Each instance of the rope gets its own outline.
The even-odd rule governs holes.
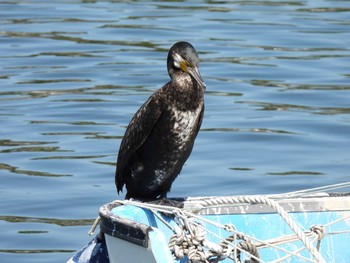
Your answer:
[[[235,229],[233,225],[222,225],[214,221],[209,220],[205,218],[195,214],[193,214],[187,211],[183,211],[184,214],[188,214],[188,216],[190,216],[199,220],[217,227],[223,229],[228,232],[233,232],[233,233],[245,235],[248,238],[256,242],[258,248],[270,247],[277,250],[281,251],[285,253],[291,254],[292,256],[296,256],[305,261],[314,262],[314,261],[303,256],[289,251],[281,247],[279,247],[273,243],[268,241],[263,241],[240,232]],[[211,231],[207,230],[207,232],[214,236],[223,241],[224,239],[219,235]],[[238,248],[234,245],[233,245],[235,249],[237,249]],[[298,240],[298,238],[297,238],[293,240]],[[234,250],[234,254],[235,252],[236,250]],[[263,262],[261,259],[259,260]]]
[[[271,240],[263,241],[236,231],[233,225],[223,225],[177,207],[138,202],[129,200],[115,201],[118,203],[132,205],[148,209],[175,233],[170,238],[169,243],[169,247],[175,258],[183,258],[186,256],[193,262],[218,262],[226,258],[230,258],[237,263],[241,263],[240,258],[242,252],[246,253],[251,258],[244,263],[264,262],[259,257],[258,249],[269,247],[280,250],[288,254],[288,255],[272,262],[281,262],[292,256],[296,256],[308,261],[313,261],[298,254],[306,248],[318,263],[324,263],[325,261],[319,253],[321,240],[327,235],[336,234],[340,234],[344,232],[330,233],[326,233],[325,228],[331,225],[350,218],[350,214],[330,222],[323,226],[312,226],[309,231],[304,233],[297,225],[289,215],[276,201],[272,200],[266,196],[240,196],[238,197],[213,197],[212,199],[196,200],[196,211],[211,206],[218,206],[247,203],[268,205],[274,209],[281,216],[294,232],[296,234],[278,238]],[[225,239],[218,235],[204,228],[197,220],[211,224],[232,233],[234,233]],[[304,246],[292,252],[279,247],[273,244],[281,244],[293,242],[298,239],[302,241]],[[172,214],[177,225],[172,226],[162,218],[158,212],[166,213],[168,216]],[[210,241],[205,238],[207,232],[221,240],[219,244]],[[340,188],[340,185],[334,185],[333,188]],[[317,241],[316,249],[312,243]],[[310,242],[308,237],[314,237]]]
[[[169,248],[173,255],[177,258],[183,258],[187,255],[189,259],[194,261],[207,262],[208,254],[204,251],[203,246],[203,242],[205,239],[205,231],[203,228],[197,227],[193,225],[192,228],[192,235],[190,232],[185,226],[179,227],[175,227],[175,234],[171,236],[168,244]]]
[[[295,222],[283,208],[275,201],[267,197],[263,196],[240,196],[236,197],[217,197],[210,199],[199,201],[199,202],[203,207],[215,205],[231,204],[242,203],[252,203],[263,204],[267,205],[276,210],[276,211],[285,221],[302,242],[316,260],[316,261],[321,263],[325,263],[325,261],[320,254],[305,235],[303,231],[299,228]]]
[[[343,182],[345,183],[341,183],[329,185],[313,188],[302,190],[291,192],[290,192],[283,194],[283,196],[288,197],[292,197],[307,195],[313,193],[319,193],[320,191],[324,191],[328,192],[331,190],[339,189],[344,188],[350,187],[350,182]]]
[[[146,203],[141,203],[136,201],[128,200],[116,200],[117,204],[118,203],[137,206],[143,208],[150,209],[154,214],[155,210],[169,214],[169,213],[175,215],[175,219],[182,216],[181,223],[177,219],[179,225],[184,224],[189,225],[188,220],[189,216],[213,225],[219,228],[225,229],[226,231],[244,235],[247,237],[248,236],[233,229],[233,226],[224,226],[220,224],[202,217],[181,209],[169,206],[158,205]],[[297,256],[304,260],[310,261],[310,260],[302,256],[286,250],[282,248],[276,246],[270,243],[265,242],[252,237],[249,238],[258,241],[259,245],[263,244],[263,246],[269,246],[295,256]],[[236,257],[237,250],[244,252],[238,245],[232,244],[234,248],[235,259]],[[181,259],[181,253],[179,249],[182,247],[177,247],[176,253],[178,253]],[[224,240],[219,236],[211,232],[211,234],[218,237],[219,239]],[[251,258],[254,258],[255,256],[248,253]],[[208,245],[208,242],[203,242],[203,245]],[[184,253],[188,253],[188,249],[187,251],[185,247]],[[193,221],[191,221],[192,224],[197,224]],[[258,258],[255,259],[259,260]]]
[[[229,243],[238,239],[245,241],[239,243],[235,248],[237,251],[234,257],[235,262],[241,263],[240,256],[243,251],[247,252],[252,258],[248,261],[252,263],[260,262],[258,250],[256,246],[243,234],[230,236],[218,244],[206,240],[206,229],[200,225],[196,226],[192,224],[192,235],[189,232],[184,225],[180,228],[179,226],[175,227],[175,234],[170,237],[169,244],[169,249],[176,259],[183,259],[186,255],[191,260],[201,262],[217,262],[229,257],[233,251],[229,247]]]
[[[101,220],[100,216],[98,216],[95,220],[93,224],[88,233],[91,237],[93,235],[95,230],[97,226],[100,222]]]
[[[223,253],[227,254],[229,250],[229,243],[234,242],[235,245],[237,239],[243,240],[245,242],[240,242],[238,245],[239,250],[234,253],[234,258],[237,263],[241,262],[240,258],[241,254],[241,250],[243,250],[247,252],[252,256],[254,256],[248,261],[252,263],[258,262],[261,260],[257,260],[260,258],[259,253],[257,248],[246,235],[238,234],[239,233],[234,233],[234,234],[228,237],[220,243],[220,244],[223,249]]]
[[[320,249],[321,240],[326,236],[326,235],[324,227],[320,225],[318,225],[311,227],[310,230],[317,235],[317,245],[316,247],[318,252]]]

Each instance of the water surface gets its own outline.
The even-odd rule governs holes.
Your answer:
[[[87,233],[100,205],[117,198],[114,183],[114,172],[117,151],[126,126],[135,112],[150,95],[168,81],[166,66],[167,51],[174,42],[181,40],[189,41],[196,47],[201,59],[201,71],[207,85],[205,118],[192,154],[172,188],[170,196],[187,196],[278,193],[349,181],[350,159],[350,3],[346,1],[173,1],[155,2],[133,1],[13,1],[0,1],[0,177],[0,226],[2,233],[0,244],[0,262],[65,262],[71,254],[89,241]]]

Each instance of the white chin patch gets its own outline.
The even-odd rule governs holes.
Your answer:
[[[174,59],[174,65],[175,67],[180,69],[180,64],[183,59],[182,60],[181,56],[175,53],[173,57]]]

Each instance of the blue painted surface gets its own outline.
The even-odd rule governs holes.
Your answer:
[[[324,226],[326,235],[321,241],[320,253],[326,262],[347,262],[349,255],[348,245],[350,241],[350,218],[337,222],[339,219],[350,216],[350,212],[346,211],[335,211],[333,212],[327,212],[289,213],[293,220],[297,223],[301,230],[307,231],[313,226]],[[246,214],[224,215],[209,215],[203,216],[203,218],[222,225],[230,224],[234,226],[236,230],[249,236],[264,241],[290,235],[294,233],[284,220],[277,213],[271,213],[267,214]],[[186,258],[177,260],[173,259],[168,248],[168,242],[173,233],[171,229],[149,210],[137,207],[127,205],[117,207],[112,210],[113,214],[123,218],[147,225],[152,226],[153,230],[149,232],[149,243],[154,253],[157,262],[187,262]],[[90,243],[75,255],[72,259],[73,262],[86,263],[108,263],[108,255],[105,243],[97,242],[94,238]],[[211,224],[197,219],[196,222],[201,223],[206,229],[206,239],[217,244],[221,241],[218,237],[225,238],[232,234]],[[287,255],[288,254],[274,248],[265,248],[259,250],[260,258],[265,262],[271,262]],[[299,248],[305,247],[300,240],[281,245],[279,247],[291,252],[295,251]],[[283,262],[309,262],[293,255]],[[159,214],[169,225],[173,226],[177,225],[172,218]],[[299,254],[309,259],[313,258],[306,249]],[[221,262],[233,262],[228,259]],[[242,261],[245,256],[242,254]]]
[[[307,231],[313,226],[321,225],[325,227],[326,236],[321,241],[321,246],[320,253],[326,262],[347,262],[349,255],[348,245],[350,241],[350,218],[333,224],[336,220],[350,216],[350,211],[335,211],[333,212],[325,212],[289,213],[293,220],[297,223],[301,230]],[[246,214],[224,215],[207,215],[203,217],[221,225],[232,224],[236,230],[254,238],[265,241],[294,233],[281,216],[275,213],[267,214]],[[156,246],[151,248],[159,254],[170,253],[168,250],[164,251],[173,232],[149,210],[131,206],[122,206],[112,209],[113,214],[117,215],[123,218],[127,218],[136,222],[145,224],[153,227],[160,231],[150,236],[150,243],[155,242]],[[203,221],[195,220],[204,226],[207,230],[207,239],[218,244],[220,240],[217,236],[225,238],[232,234]],[[272,248],[266,248],[259,251],[261,259],[265,262],[270,262],[286,255],[287,254]],[[297,241],[280,246],[291,252],[304,246],[301,241]],[[308,262],[297,257],[292,257],[284,262]],[[172,218],[162,217],[172,226],[176,225]],[[312,258],[306,249],[300,254],[307,258]],[[164,239],[166,243],[158,242]],[[343,233],[334,235],[330,233]],[[232,262],[227,259],[225,262]],[[181,262],[181,260],[175,261],[173,262]],[[341,232],[347,231],[346,234]]]
[[[105,241],[98,240],[98,238],[96,237],[90,241],[86,246],[82,248],[75,254],[74,254],[69,263],[109,263],[109,257],[107,247]]]

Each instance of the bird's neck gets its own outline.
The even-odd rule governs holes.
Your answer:
[[[185,111],[190,110],[194,110],[202,103],[203,99],[203,90],[192,77],[188,74],[183,74],[179,75],[171,80],[172,84],[171,87],[172,99],[176,100],[176,104],[177,108],[185,110]]]

